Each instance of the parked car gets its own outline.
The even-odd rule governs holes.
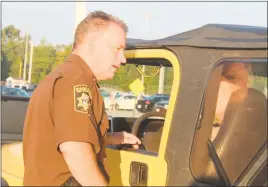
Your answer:
[[[136,98],[137,100],[136,96],[132,95],[122,95],[116,94],[114,100],[110,98],[109,97],[104,99],[105,107],[106,109],[113,110],[133,110],[135,108]]]
[[[100,92],[103,98],[104,99],[110,96],[110,94],[104,90],[100,90]]]
[[[162,101],[168,101],[169,99],[169,95],[165,94],[157,94],[152,96],[151,96],[140,99],[137,101],[136,108],[139,112],[148,112],[153,110],[155,106],[155,103]]]
[[[161,101],[160,101],[156,103],[155,104],[154,110],[157,112],[159,112],[163,109],[165,109],[166,110],[168,106],[169,102],[169,100],[163,100]]]
[[[2,86],[1,89],[1,95],[4,96],[9,96],[24,97],[30,97],[30,96],[25,90],[18,88],[12,88],[4,86]]]
[[[115,109],[116,99],[120,98],[122,95],[119,93],[115,93],[113,96],[110,92],[108,97],[104,97],[105,110],[106,109],[111,110]]]
[[[30,96],[33,94],[34,90],[35,89],[27,89],[26,91],[29,95]]]
[[[135,107],[137,97],[133,95],[124,95],[116,99],[115,110],[133,110]]]

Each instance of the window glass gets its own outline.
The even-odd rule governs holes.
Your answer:
[[[197,126],[191,157],[191,170],[193,175],[198,179],[204,182],[219,185],[233,185],[239,182],[247,169],[261,153],[265,144],[267,143],[267,61],[258,61],[246,62],[228,61],[228,62],[224,61],[217,66],[212,72],[209,80],[204,101],[201,123]]]
[[[159,147],[162,134],[162,130],[164,125],[166,111],[168,108],[168,100],[171,90],[173,78],[173,69],[171,64],[161,68],[165,70],[164,71],[162,90],[159,83],[160,79],[160,68],[159,62],[163,59],[148,59],[147,63],[145,59],[140,60],[144,63],[140,64],[138,59],[133,63],[127,63],[119,68],[114,77],[113,80],[102,81],[98,82],[101,88],[111,88],[107,92],[111,95],[104,100],[107,114],[113,117],[113,127],[114,131],[124,131],[131,132],[137,119],[148,113],[155,111],[165,115],[159,119],[159,116],[153,116],[147,117],[142,120],[136,133],[137,137],[142,140],[143,144],[140,148],[141,150],[145,150],[149,152],[157,153]],[[144,90],[140,92],[136,92],[135,89],[139,90],[142,85],[138,84],[132,87],[134,90],[131,89],[131,84],[138,80],[143,84]],[[164,103],[158,103],[163,100],[167,101]],[[123,97],[118,98],[116,96],[118,95]]]
[[[215,116],[214,123],[214,127],[212,135],[212,141],[216,136],[220,126],[222,124],[227,105],[228,105],[230,98],[236,91],[240,93],[241,97],[237,98],[231,97],[237,100],[237,102],[242,102],[248,95],[248,90],[253,90],[259,92],[267,97],[267,72],[266,72],[260,68],[266,64],[262,63],[253,63],[233,62],[223,63],[223,69],[221,77],[221,80],[219,84],[219,89],[216,106]]]

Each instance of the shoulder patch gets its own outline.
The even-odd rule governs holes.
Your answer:
[[[89,107],[91,106],[92,100],[92,94],[88,86],[86,85],[75,85],[74,88],[74,110],[78,112],[87,113],[88,113]]]

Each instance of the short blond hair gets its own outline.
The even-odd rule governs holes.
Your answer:
[[[128,28],[125,22],[114,16],[110,14],[108,14],[102,11],[96,11],[89,13],[87,17],[83,20],[80,23],[77,27],[76,30],[74,38],[73,49],[75,49],[77,45],[81,42],[82,42],[84,34],[88,32],[90,30],[102,29],[107,26],[108,23],[114,23],[120,26],[125,32],[126,33],[128,32]]]

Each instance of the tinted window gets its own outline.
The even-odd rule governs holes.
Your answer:
[[[196,131],[194,145],[191,156],[191,169],[194,176],[202,181],[221,185],[225,184],[224,178],[232,185],[238,182],[243,176],[245,171],[260,153],[263,146],[267,141],[267,62],[259,63],[253,61],[252,63],[240,62],[223,62],[214,69],[211,75],[204,99],[205,103],[203,107],[202,120]],[[218,156],[219,162],[216,161]]]

